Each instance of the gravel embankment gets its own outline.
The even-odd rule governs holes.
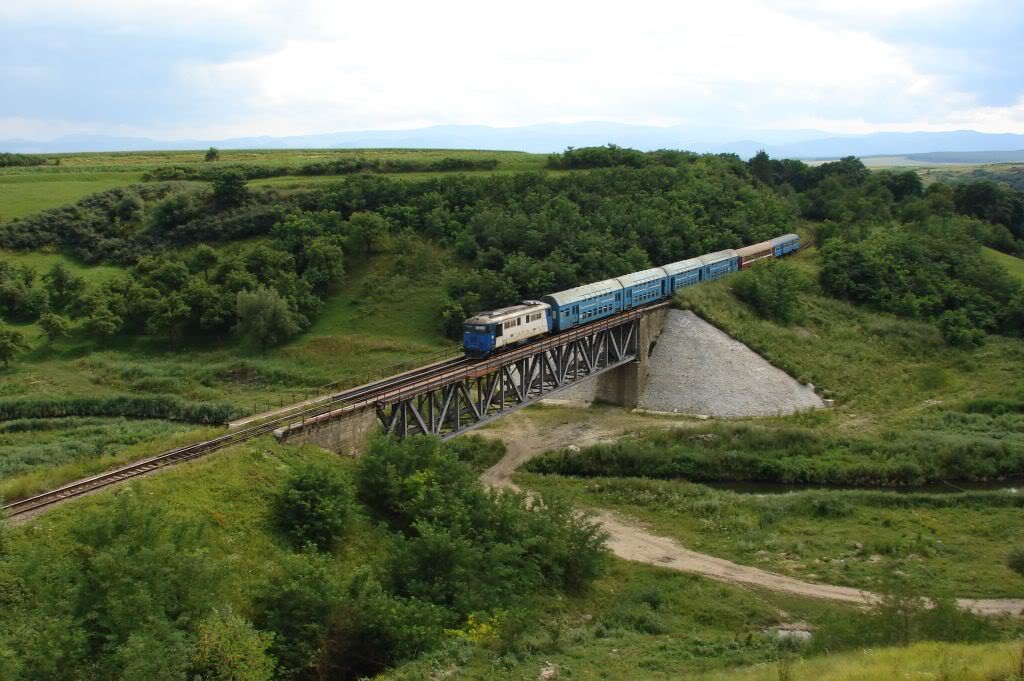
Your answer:
[[[811,389],[801,384],[754,352],[689,311],[669,310],[664,327],[651,356],[647,385],[639,400],[639,408],[654,411],[717,417],[742,417],[783,415],[826,405]],[[589,403],[594,399],[595,381],[586,381],[556,394],[555,400],[580,403]]]
[[[639,407],[643,409],[722,417],[774,416],[826,406],[810,387],[803,385],[748,348],[689,311],[670,310],[666,318],[665,327],[650,358],[650,371],[646,388],[640,397]]]

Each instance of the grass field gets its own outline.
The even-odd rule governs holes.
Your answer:
[[[413,160],[427,162],[448,158],[472,160],[498,159],[498,168],[493,171],[475,171],[486,174],[545,169],[546,155],[514,151],[382,149],[316,149],[312,150],[222,150],[218,162],[204,162],[205,150],[62,154],[46,155],[51,159],[59,159],[59,165],[0,168],[0,221],[21,217],[45,209],[72,203],[89,194],[141,181],[144,172],[167,166],[190,166],[219,167],[245,165],[298,167],[306,164],[348,158],[367,158],[379,160]],[[254,181],[252,186],[272,186],[282,188],[312,187],[338,181],[344,176],[311,176],[270,178]],[[411,180],[424,179],[437,175],[430,173],[395,173],[394,177]]]
[[[0,259],[16,264],[35,268],[41,275],[58,263],[63,265],[74,273],[85,278],[88,283],[101,283],[116,277],[124,271],[121,267],[106,265],[87,265],[60,253],[30,252],[16,252],[0,249]]]
[[[0,175],[39,175],[95,172],[99,170],[141,173],[158,167],[172,165],[200,165],[211,167],[243,164],[248,165],[298,166],[317,162],[349,158],[367,158],[377,160],[412,160],[428,162],[445,158],[456,158],[470,160],[499,159],[499,167],[509,170],[527,170],[543,167],[547,155],[515,151],[486,150],[410,149],[337,149],[219,150],[219,160],[210,163],[204,160],[206,150],[117,152],[97,152],[45,155],[49,159],[59,160],[59,165],[32,166],[0,169]]]
[[[1018,258],[992,249],[986,248],[985,250],[987,254],[998,262],[1009,271],[1012,276],[1024,281],[1024,259]]]
[[[138,172],[92,171],[79,173],[66,172],[56,173],[0,173],[0,221],[21,217],[46,209],[72,203],[89,194],[137,182],[142,178]]]

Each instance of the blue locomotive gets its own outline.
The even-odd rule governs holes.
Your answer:
[[[624,311],[670,298],[679,289],[747,268],[762,259],[782,257],[800,249],[799,235],[787,234],[777,238],[735,250],[728,249],[650,269],[632,273],[543,296],[541,300],[524,301],[520,304],[478,314],[466,320],[464,326],[464,349],[468,357],[482,358],[508,347],[520,344],[549,333],[557,333],[602,319]]]

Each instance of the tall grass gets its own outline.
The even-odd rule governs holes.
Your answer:
[[[181,432],[183,427],[166,421],[88,418],[36,418],[11,421],[0,424],[0,478],[9,479],[44,466],[58,466],[106,456],[115,456],[130,446],[143,441],[166,437]]]
[[[0,400],[0,420],[43,418],[58,418],[74,416],[105,416],[171,420],[202,424],[220,424],[226,422],[239,413],[238,407],[223,403],[190,403],[172,395],[88,397],[38,399],[16,399]]]
[[[859,438],[816,429],[723,424],[696,429],[653,430],[639,436],[584,448],[550,452],[529,462],[526,469],[537,473],[597,477],[639,477],[709,482],[746,481],[798,484],[861,486],[912,486],[943,481],[988,481],[1024,476],[1024,415],[1015,413],[994,415],[946,411],[933,414],[921,424],[942,428],[895,431]]]
[[[896,679],[928,679],[936,681],[1020,681],[1020,644],[1012,642],[979,644],[957,644],[926,642],[903,648],[864,649],[843,654],[817,657],[793,661],[789,678],[795,681],[892,681]],[[717,672],[688,677],[695,681],[762,681],[776,678],[773,663],[763,663],[744,669]]]

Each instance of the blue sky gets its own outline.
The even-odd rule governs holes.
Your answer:
[[[46,139],[76,133],[150,136],[159,139],[281,135],[449,124],[517,125],[591,120],[718,129],[817,129],[844,133],[960,129],[1024,133],[1024,5],[1016,0],[720,0],[709,2],[570,2],[523,0],[516,3],[291,0],[287,3],[267,0],[3,0],[0,13],[0,138]]]

